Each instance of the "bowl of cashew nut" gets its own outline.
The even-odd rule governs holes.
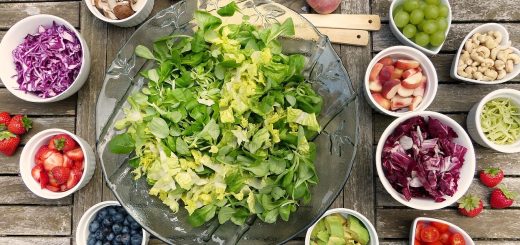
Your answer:
[[[504,26],[494,23],[487,23],[476,28],[467,35],[461,45],[453,61],[450,74],[452,78],[468,82],[480,84],[497,84],[507,82],[520,74],[520,51],[516,48],[511,46],[511,42],[509,39],[509,34]]]

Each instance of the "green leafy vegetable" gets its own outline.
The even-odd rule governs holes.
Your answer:
[[[520,138],[520,107],[514,103],[511,99],[499,98],[487,102],[484,106],[480,117],[482,130],[488,139],[497,144],[504,145],[516,143]]]
[[[323,100],[312,88],[302,75],[305,65],[305,57],[297,54],[287,55],[281,53],[281,46],[278,39],[281,35],[295,35],[292,19],[261,29],[247,22],[247,17],[241,24],[223,25],[219,18],[207,12],[197,11],[194,18],[198,26],[193,36],[173,35],[160,38],[153,44],[153,51],[141,45],[136,48],[137,56],[157,61],[155,67],[140,73],[148,82],[140,91],[127,97],[129,106],[124,108],[125,117],[114,124],[118,130],[126,129],[126,133],[114,137],[109,144],[110,151],[120,154],[135,152],[135,156],[129,161],[136,179],[144,177],[151,186],[149,194],[159,197],[174,213],[182,207],[188,211],[190,225],[199,226],[216,217],[221,224],[230,221],[240,226],[252,215],[256,215],[265,222],[272,223],[280,219],[287,221],[300,204],[308,202],[311,197],[310,188],[318,182],[314,162],[316,147],[309,139],[321,130],[317,118],[321,110]],[[232,2],[217,11],[222,16],[232,15],[239,8]]]

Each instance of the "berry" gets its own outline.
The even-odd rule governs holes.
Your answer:
[[[124,244],[130,244],[130,238],[131,238],[129,234],[122,234],[121,237],[121,242]]]
[[[95,245],[96,241],[96,239],[92,236],[91,238],[90,235],[87,243],[87,245]]]
[[[492,187],[491,188],[496,186],[503,180],[504,176],[504,175],[503,171],[499,168],[490,167],[481,171],[479,175],[480,179],[481,182],[488,187]]]
[[[115,234],[114,233],[110,233],[106,236],[106,240],[111,241],[115,238]]]
[[[73,138],[66,134],[61,134],[54,136],[49,142],[49,147],[50,149],[54,149],[60,151],[67,152],[76,148],[77,148],[77,144],[75,140]]]
[[[483,204],[482,200],[478,197],[473,195],[466,195],[461,198],[458,202],[459,204],[458,209],[459,211],[462,215],[470,217],[474,217],[481,213],[483,209]]]
[[[142,228],[140,226],[137,222],[132,222],[130,227],[132,228],[130,229],[134,229],[134,230]]]
[[[113,218],[114,222],[120,223],[124,221],[125,220],[124,216],[120,213],[118,213],[114,215]]]
[[[109,207],[108,209],[107,207],[108,214],[112,216],[116,214],[117,212],[115,208],[113,207]]]
[[[137,235],[132,235],[130,240],[131,244],[132,245],[140,245],[142,242],[142,236],[139,234],[135,234]]]
[[[509,190],[503,185],[502,185],[492,191],[490,200],[490,204],[492,208],[494,208],[498,209],[510,207],[513,203],[517,195],[518,194]]]
[[[123,226],[122,230],[121,231],[122,234],[126,234],[130,233],[130,228],[127,226]]]
[[[138,234],[141,232],[139,230],[135,230],[131,229],[130,232],[131,235]]]
[[[99,241],[96,241],[95,245],[103,245],[101,240],[97,240]]]
[[[0,115],[0,130],[2,130],[6,129],[11,119],[11,117],[9,113],[7,112],[1,112]]]
[[[17,115],[12,118],[7,127],[8,130],[13,133],[18,135],[22,135],[26,133],[31,127],[32,129],[32,123],[30,119],[29,119],[25,116],[19,115]]]
[[[53,176],[56,180],[59,185],[60,185],[68,181],[69,177],[71,173],[70,169],[60,166],[56,166],[58,167],[54,167],[51,171]]]
[[[35,156],[35,160],[36,164],[42,164],[43,166],[43,157],[49,150],[47,146],[48,145],[42,145],[38,150]]]
[[[82,161],[84,158],[83,150],[80,148],[75,148],[75,149],[65,152],[65,155],[71,159],[75,161]]]
[[[42,154],[43,165],[45,170],[50,172],[54,167],[61,166],[63,165],[63,161],[64,159],[62,154],[55,150],[51,150],[49,149],[43,156]]]
[[[99,219],[102,219],[106,217],[108,213],[106,209],[104,209],[100,210],[97,214],[97,218]]]
[[[104,239],[103,238],[103,235],[101,230],[99,228],[94,234],[95,239],[100,240]]]
[[[132,216],[128,215],[127,214],[126,219],[128,222],[130,224],[134,222],[135,222],[135,221]]]
[[[113,241],[119,242],[123,242],[121,240],[122,236],[120,235],[116,235],[115,240]]]
[[[108,241],[106,241],[101,245],[110,245],[112,244]]]
[[[32,177],[37,181],[40,181],[42,170],[43,172],[43,166],[41,165],[35,165],[32,170],[31,173]]]
[[[94,232],[97,231],[100,225],[99,222],[95,221],[91,222],[89,226],[89,230],[90,232]]]
[[[116,223],[112,226],[112,232],[113,230],[114,234],[120,234],[122,230],[122,228],[120,224]]]
[[[6,155],[7,156],[13,156],[16,151],[21,140],[19,136],[7,131],[3,131],[1,132],[0,133],[0,153],[2,153]]]
[[[112,219],[111,217],[107,217],[103,219],[102,224],[104,226],[108,227],[112,225]]]
[[[83,172],[76,169],[72,169],[71,171],[70,169],[70,175],[67,181],[66,182],[66,187],[69,189],[71,189],[78,184],[82,177],[83,173]]]

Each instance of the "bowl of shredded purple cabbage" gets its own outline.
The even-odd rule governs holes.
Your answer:
[[[6,62],[0,69],[0,78],[8,90],[17,97],[27,101],[44,103],[62,100],[72,95],[78,91],[87,79],[90,68],[90,57],[88,48],[85,41],[72,25],[62,18],[50,15],[36,15],[25,18],[13,25],[5,35],[0,44],[0,54]]]
[[[471,140],[463,128],[454,120],[442,114],[435,112],[424,111],[413,113],[399,118],[394,121],[386,128],[379,141],[376,152],[376,166],[380,181],[391,196],[400,203],[409,207],[422,210],[434,210],[446,207],[457,201],[468,189],[472,182],[476,165],[475,153]]]

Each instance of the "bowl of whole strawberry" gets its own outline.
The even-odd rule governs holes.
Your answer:
[[[19,163],[21,176],[26,186],[35,194],[41,197],[49,199],[58,199],[69,195],[80,189],[88,183],[94,173],[95,167],[95,158],[93,150],[86,141],[68,131],[61,129],[48,129],[38,133],[28,141],[22,152]]]
[[[377,54],[372,60],[369,65],[365,75],[364,88],[365,98],[374,109],[386,115],[397,117],[414,112],[426,110],[434,99],[437,91],[438,80],[435,68],[429,59],[424,54],[417,50],[406,46],[395,46],[386,49]]]

